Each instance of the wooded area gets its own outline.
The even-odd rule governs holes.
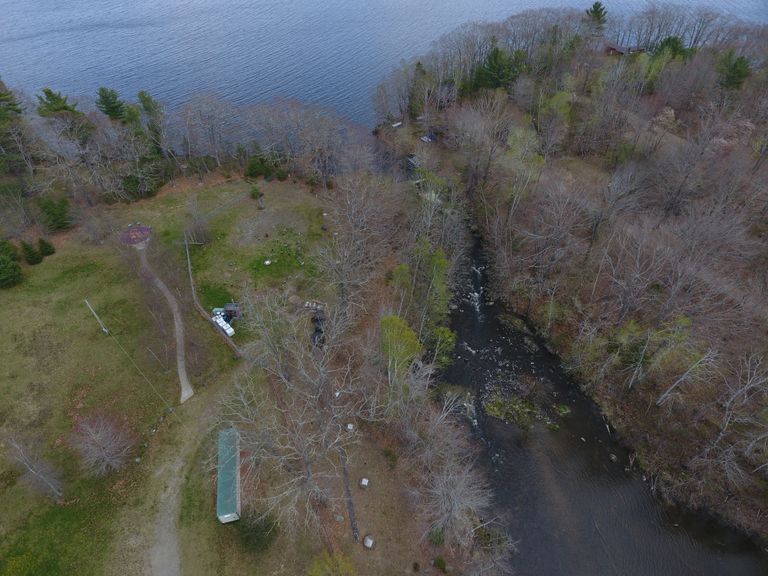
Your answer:
[[[694,505],[713,508],[745,528],[766,534],[768,526],[762,512],[768,468],[768,392],[763,335],[768,327],[765,223],[768,179],[768,27],[736,21],[711,11],[656,5],[628,17],[613,16],[598,2],[587,14],[566,10],[535,10],[516,15],[500,23],[468,24],[441,39],[432,52],[398,69],[378,91],[376,101],[381,120],[404,120],[442,134],[437,162],[447,167],[458,154],[468,194],[491,257],[498,291],[516,310],[532,319],[631,446],[666,494]],[[384,139],[388,153],[397,155],[397,138]]]

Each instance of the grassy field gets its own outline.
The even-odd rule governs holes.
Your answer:
[[[67,484],[64,505],[51,506],[49,500],[32,492],[4,456],[0,464],[0,474],[5,480],[0,488],[0,533],[3,573],[70,573],[76,565],[81,573],[96,573],[98,549],[108,537],[108,512],[120,503],[121,495],[110,489],[111,478],[104,483],[80,479],[68,437],[77,418],[97,410],[120,420],[139,436],[145,436],[167,409],[159,398],[174,399],[177,395],[173,372],[157,370],[146,348],[159,343],[150,314],[143,301],[143,290],[138,279],[113,246],[90,246],[80,243],[73,234],[58,241],[58,252],[36,267],[25,270],[25,283],[3,292],[0,318],[6,335],[0,341],[0,394],[3,398],[0,419],[3,435],[18,434],[40,442],[44,456],[62,470]],[[104,336],[82,300],[88,297],[115,337]],[[152,375],[153,390],[138,374],[130,358]],[[121,479],[131,484],[142,474],[130,464]]]
[[[155,534],[155,524],[168,485],[178,486],[178,535],[183,574],[303,574],[322,549],[316,537],[291,541],[279,532],[269,547],[242,539],[242,525],[221,525],[215,518],[215,484],[210,459],[217,401],[242,363],[234,360],[209,323],[192,310],[182,238],[191,220],[201,223],[211,242],[190,247],[194,274],[201,301],[207,309],[241,298],[245,290],[275,290],[318,301],[330,297],[313,260],[313,251],[327,234],[320,200],[301,186],[290,182],[259,183],[265,199],[263,210],[251,196],[249,182],[216,178],[212,182],[178,181],[154,198],[128,205],[109,206],[103,212],[118,232],[130,223],[141,222],[154,228],[149,259],[182,304],[187,335],[187,355],[195,396],[180,408],[169,312],[138,275],[133,251],[120,246],[115,233],[102,244],[89,244],[77,228],[54,238],[58,252],[36,267],[25,267],[23,284],[0,293],[0,314],[7,336],[0,340],[0,438],[16,432],[39,442],[44,456],[62,472],[66,482],[65,498],[56,503],[31,489],[12,464],[5,449],[0,454],[0,574],[148,574],[147,553]],[[409,573],[414,562],[426,563],[418,536],[405,528],[411,514],[400,495],[404,470],[392,468],[377,442],[367,441],[350,453],[352,480],[365,473],[373,479],[374,490],[354,492],[361,529],[376,534],[381,543],[372,553],[351,542],[347,521],[330,527],[342,550],[365,574],[390,574],[393,557],[403,558],[399,571]],[[138,445],[125,469],[99,480],[82,477],[70,440],[76,419],[95,412],[107,414],[131,428]],[[87,297],[115,337],[105,336],[83,302]],[[235,323],[238,342],[252,337]],[[340,502],[337,513],[347,513]]]
[[[132,263],[136,256],[120,247],[113,235],[100,245],[87,243],[77,228],[54,238],[58,252],[37,266],[24,268],[25,282],[0,294],[0,317],[6,334],[0,341],[0,432],[3,437],[15,434],[40,444],[42,455],[61,471],[66,485],[64,500],[56,503],[30,489],[10,460],[7,445],[0,451],[0,574],[99,574],[114,533],[115,519],[121,509],[139,505],[151,464],[160,465],[165,443],[173,444],[174,434],[165,430],[179,394],[174,361],[167,353],[173,334],[165,325],[168,313],[152,299]],[[104,211],[119,230],[132,221],[153,226],[153,241],[165,259],[158,271],[176,269],[166,281],[180,293],[189,290],[178,271],[185,268],[181,233],[194,213],[208,222],[213,240],[208,246],[193,248],[194,267],[204,305],[212,306],[237,297],[246,285],[279,285],[305,276],[299,266],[281,265],[279,274],[256,272],[253,264],[272,252],[274,239],[290,238],[303,252],[318,237],[321,214],[313,196],[291,183],[265,183],[266,210],[259,210],[244,181],[200,185],[196,182],[178,182],[154,198],[129,205],[114,205]],[[69,439],[77,418],[96,412],[106,414],[126,425],[138,439],[134,459],[122,471],[100,480],[82,478]],[[185,319],[191,347],[196,347],[192,383],[214,391],[228,380],[234,362],[205,321],[190,312]],[[88,298],[115,337],[104,336],[82,300]],[[141,376],[139,369],[149,377],[151,385]]]

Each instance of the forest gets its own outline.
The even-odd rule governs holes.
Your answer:
[[[761,510],[768,497],[768,351],[759,335],[768,331],[768,237],[768,28],[708,12],[658,4],[629,16],[614,16],[598,1],[589,11],[547,9],[523,12],[498,23],[469,23],[439,39],[431,52],[398,67],[372,97],[379,121],[374,131],[349,124],[328,110],[288,100],[238,106],[212,95],[196,95],[173,111],[142,90],[133,101],[105,86],[91,97],[77,97],[46,88],[31,97],[0,83],[0,296],[36,289],[35,276],[74,233],[83,246],[111,246],[126,221],[118,210],[164,199],[179,182],[208,182],[213,177],[248,188],[244,195],[205,211],[192,196],[167,210],[170,222],[150,256],[179,296],[186,299],[195,266],[212,265],[207,255],[228,238],[212,222],[248,197],[258,202],[257,213],[276,204],[272,186],[289,186],[311,206],[305,229],[271,228],[250,240],[246,265],[230,255],[231,268],[248,267],[248,281],[228,285],[245,310],[240,350],[246,362],[222,371],[225,376],[208,398],[217,409],[192,436],[210,449],[209,429],[237,428],[243,454],[244,540],[268,548],[273,538],[320,540],[324,551],[308,574],[355,574],[343,544],[360,536],[348,478],[356,460],[386,457],[390,467],[413,570],[426,563],[465,574],[509,574],[514,539],[493,512],[493,495],[479,461],[460,396],[440,384],[440,370],[451,363],[458,340],[449,322],[456,289],[464,277],[472,232],[480,237],[492,266],[495,293],[516,313],[531,322],[629,446],[660,496],[715,512],[730,523],[766,538],[768,523]],[[58,504],[127,472],[144,434],[117,421],[114,414],[94,409],[86,416],[57,415],[57,429],[42,438],[11,413],[2,413],[3,474]],[[0,573],[34,573],[37,560],[22,535],[0,551],[11,552]],[[317,336],[309,339],[307,315],[295,303],[322,297],[324,315],[312,317]],[[210,477],[212,458],[205,454],[199,477]],[[190,241],[194,253],[185,260],[179,246]],[[145,288],[150,310],[158,297]],[[307,206],[287,205],[294,216]]]
[[[377,91],[376,103],[381,119],[407,118],[424,124],[437,138],[442,147],[421,146],[424,165],[435,170],[459,161],[469,201],[491,257],[498,293],[517,311],[531,319],[652,474],[654,488],[674,500],[716,510],[733,522],[765,536],[768,526],[760,510],[767,497],[768,449],[768,368],[765,345],[767,280],[765,223],[768,177],[768,29],[706,11],[659,5],[625,18],[610,16],[598,2],[585,14],[576,11],[538,10],[515,15],[502,22],[467,25],[444,37],[429,54],[398,69]],[[385,154],[397,159],[403,152],[396,134],[385,139]]]

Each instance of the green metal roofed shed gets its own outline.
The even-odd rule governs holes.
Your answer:
[[[217,491],[217,516],[220,522],[225,523],[236,521],[240,518],[240,464],[239,435],[236,429],[230,428],[219,431],[218,442]]]

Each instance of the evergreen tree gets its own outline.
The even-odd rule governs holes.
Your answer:
[[[160,104],[146,91],[143,90],[138,93],[139,107],[143,121],[146,127],[145,133],[149,140],[151,145],[158,156],[163,156],[165,151],[163,149],[163,132],[162,128],[163,116],[163,110]]]
[[[124,120],[126,113],[126,104],[120,99],[116,90],[115,90],[102,87],[98,89],[98,97],[96,101],[97,108],[111,119],[114,120]]]
[[[52,255],[55,253],[55,249],[53,245],[48,241],[43,238],[38,238],[38,250],[40,254],[44,257]]]
[[[77,110],[77,105],[68,102],[68,97],[64,96],[60,93],[56,92],[49,88],[44,88],[41,94],[37,95],[38,103],[37,111],[40,116],[47,118],[54,118],[63,123],[66,135],[69,139],[78,141],[82,143],[86,142],[95,129],[94,125],[81,111]]]
[[[21,137],[22,142],[26,143],[27,136],[22,117],[23,109],[13,93],[0,81],[0,173],[21,174],[29,170],[20,152],[18,137]]]
[[[22,241],[21,243],[21,247],[24,258],[27,263],[31,265],[36,265],[42,262],[43,257],[37,249],[29,243]]]
[[[666,38],[655,47],[654,55],[658,55],[666,52],[666,53],[673,58],[682,57],[687,58],[694,50],[686,48],[681,38],[677,36],[671,36]]]
[[[6,88],[4,84],[0,81],[0,126],[16,118],[21,115],[22,109],[12,92]]]
[[[511,83],[518,77],[522,70],[524,64],[525,54],[521,51],[517,51],[511,55],[497,46],[494,39],[492,47],[482,66],[477,70],[473,84],[474,90],[483,89],[508,88]]]
[[[745,56],[736,56],[732,49],[721,56],[717,65],[717,71],[719,75],[719,85],[728,90],[735,90],[740,89],[744,82],[751,73],[751,68],[749,62]]]
[[[75,104],[69,104],[67,96],[63,96],[60,92],[56,92],[49,88],[44,88],[41,95],[37,95],[38,102],[38,106],[37,110],[39,115],[43,117],[48,117],[63,113],[76,114],[81,115],[82,113],[78,111]]]
[[[0,254],[0,288],[8,288],[19,284],[22,280],[22,273],[21,268],[18,262],[4,255]]]
[[[52,231],[68,229],[71,225],[69,202],[67,198],[63,197],[57,200],[49,197],[39,197],[36,202],[41,212],[42,219],[48,230]]]
[[[602,30],[607,20],[607,10],[601,2],[597,1],[585,12],[588,18],[595,26],[598,30]]]
[[[17,248],[14,244],[7,240],[2,240],[4,241],[0,241],[0,257],[6,257],[18,262],[20,260],[20,256]]]
[[[424,93],[428,88],[430,80],[428,72],[420,61],[417,61],[414,67],[414,73],[409,96],[409,114],[412,118],[416,118],[424,112]]]

